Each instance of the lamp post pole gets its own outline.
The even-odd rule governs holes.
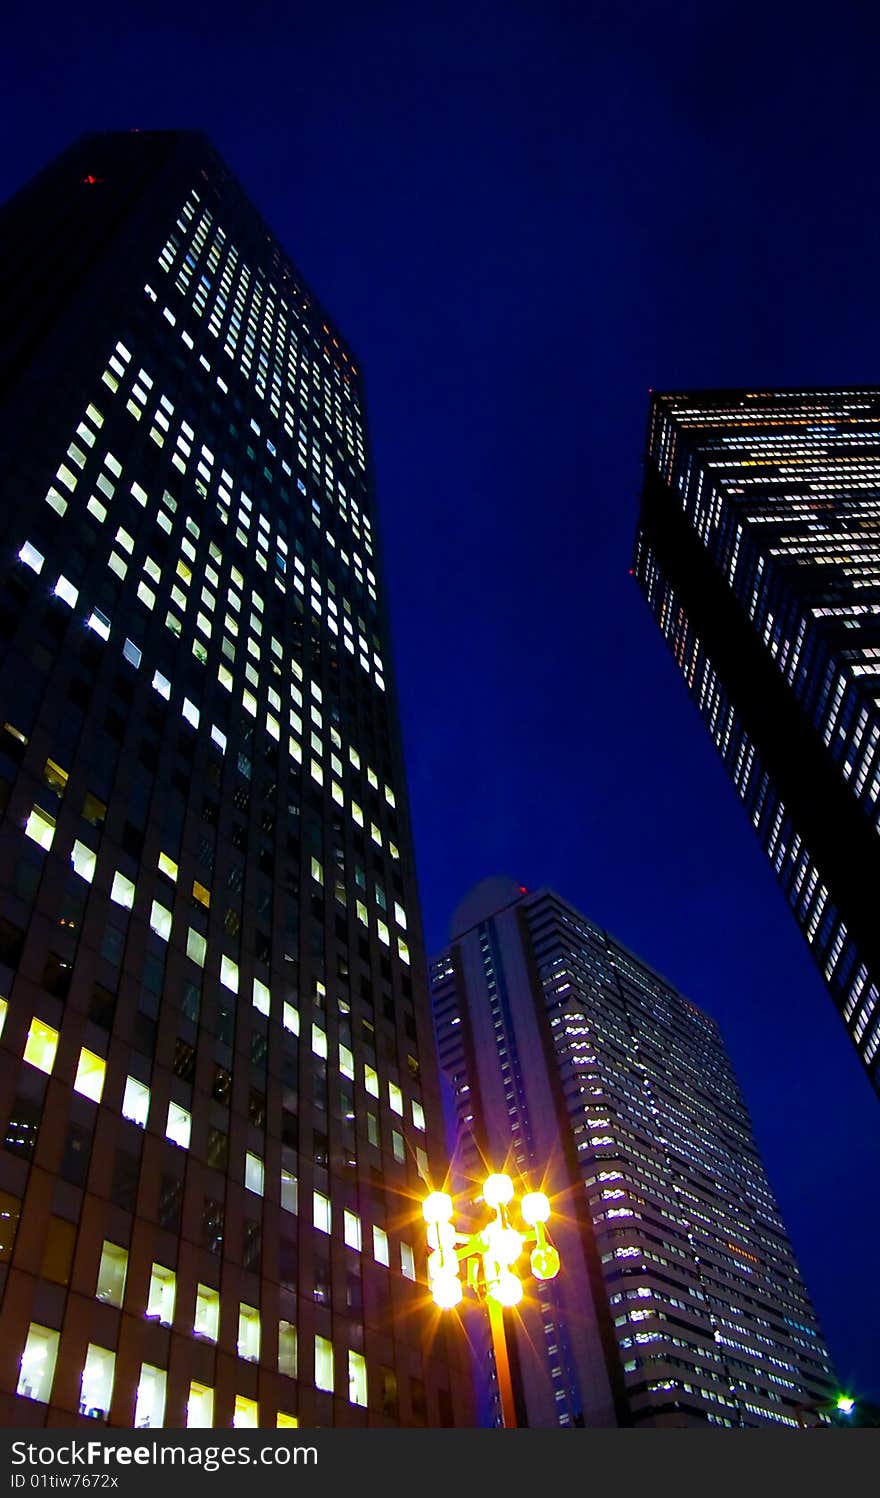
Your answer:
[[[523,1223],[522,1232],[512,1225],[511,1208],[514,1198],[513,1181],[504,1174],[492,1173],[483,1184],[482,1200],[495,1213],[491,1221],[476,1233],[460,1234],[453,1225],[454,1201],[446,1192],[432,1192],[423,1203],[423,1215],[427,1225],[428,1277],[435,1303],[445,1310],[458,1306],[464,1294],[459,1270],[465,1266],[468,1288],[487,1308],[504,1428],[515,1428],[517,1421],[503,1309],[517,1305],[523,1296],[523,1284],[513,1269],[526,1246],[531,1243],[530,1266],[533,1276],[542,1282],[556,1277],[560,1267],[560,1258],[544,1227],[551,1214],[550,1202],[543,1192],[527,1192],[518,1204]]]

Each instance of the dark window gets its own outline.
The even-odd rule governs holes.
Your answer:
[[[380,1365],[379,1372],[381,1392],[381,1405],[383,1414],[389,1417],[396,1418],[398,1414],[398,1402],[397,1379],[394,1370]]]
[[[196,1068],[196,1053],[194,1047],[179,1036],[176,1041],[173,1063],[174,1074],[182,1080],[190,1083],[194,1080]]]
[[[224,1171],[228,1168],[229,1137],[226,1132],[213,1127],[208,1130],[207,1143],[207,1161],[210,1166]]]
[[[232,1079],[230,1071],[218,1065],[215,1070],[212,1092],[212,1096],[215,1101],[226,1106],[230,1105]]]
[[[41,982],[44,989],[51,994],[60,999],[66,999],[69,992],[72,973],[72,964],[57,954],[50,952],[45,961]]]
[[[175,1233],[180,1231],[183,1191],[183,1178],[175,1174],[163,1173],[161,1181],[158,1208],[158,1221],[162,1228]]]
[[[111,1199],[115,1205],[133,1214],[136,1208],[140,1163],[139,1155],[124,1149],[119,1149],[116,1154],[111,1189]]]
[[[259,1222],[246,1218],[243,1225],[243,1237],[242,1258],[243,1268],[259,1273],[262,1248],[262,1230]]]
[[[42,1278],[50,1280],[61,1285],[67,1285],[69,1281],[76,1235],[75,1225],[61,1218],[50,1216],[43,1242],[43,1249],[40,1273]]]
[[[0,918],[0,963],[11,968],[16,968],[19,963],[24,943],[25,934],[23,930],[4,918]]]
[[[222,1251],[224,1228],[224,1211],[222,1205],[211,1197],[204,1197],[202,1220],[202,1246],[213,1254],[219,1255]]]
[[[89,1168],[93,1128],[69,1121],[65,1137],[65,1145],[60,1167],[60,1174],[63,1179],[74,1185],[81,1187],[85,1186]]]
[[[4,1149],[10,1153],[29,1160],[33,1154],[42,1113],[42,1104],[18,1093],[13,1101],[4,1138]]]

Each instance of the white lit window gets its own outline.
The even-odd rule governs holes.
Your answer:
[[[44,564],[44,557],[30,542],[25,541],[18,552],[18,556],[20,560],[33,570],[36,574],[40,573]]]
[[[325,1031],[318,1026],[313,1024],[312,1029],[312,1050],[315,1055],[322,1058],[326,1058],[327,1054],[327,1036]]]
[[[150,1088],[130,1075],[126,1079],[122,1105],[122,1115],[141,1127],[146,1128],[150,1099]]]
[[[239,973],[238,964],[224,954],[221,957],[220,980],[222,984],[233,992],[238,993]]]
[[[74,1090],[97,1103],[101,1101],[106,1069],[106,1062],[102,1057],[82,1047],[80,1054],[74,1084]]]
[[[78,598],[78,589],[67,579],[62,574],[55,583],[54,594],[70,607],[74,607]]]
[[[245,1176],[244,1183],[246,1188],[262,1197],[264,1189],[264,1161],[253,1153],[247,1152],[245,1159]]]
[[[145,1313],[147,1318],[158,1320],[162,1324],[170,1326],[173,1322],[176,1292],[176,1275],[172,1270],[158,1263],[153,1263],[151,1273],[147,1306]]]
[[[170,941],[172,926],[172,912],[158,901],[154,899],[152,903],[150,917],[150,928],[165,941]]]
[[[82,1415],[98,1419],[106,1419],[109,1411],[111,1399],[115,1367],[115,1352],[89,1343],[81,1381],[79,1410]]]
[[[125,908],[132,908],[135,892],[135,884],[119,871],[116,871],[111,889],[111,899]]]
[[[399,1115],[403,1115],[403,1098],[401,1090],[396,1084],[389,1082],[388,1084],[389,1100],[390,1106],[393,1111]]]
[[[390,1263],[388,1237],[384,1230],[374,1224],[373,1229],[373,1247],[374,1259],[379,1263],[387,1267]]]
[[[364,1080],[365,1089],[368,1093],[377,1098],[379,1097],[379,1089],[377,1072],[370,1066],[365,1064],[364,1071],[365,1075]]]
[[[282,1209],[294,1213],[298,1212],[298,1180],[296,1176],[289,1172],[281,1170],[280,1203]]]
[[[90,883],[93,881],[96,867],[97,855],[85,844],[78,840],[74,843],[70,857],[70,861],[76,874]]]
[[[253,984],[253,1004],[259,1011],[265,1015],[269,1015],[271,999],[270,989],[262,982],[258,979],[254,977]]]
[[[282,1017],[283,1027],[291,1033],[298,1036],[300,1032],[299,1017],[298,1011],[294,1005],[289,1002],[285,1001],[283,1005],[283,1015]]]
[[[191,1116],[189,1112],[174,1102],[169,1102],[165,1133],[165,1137],[185,1150],[189,1148],[191,1128]]]
[[[327,1234],[331,1233],[331,1204],[329,1199],[318,1191],[313,1191],[313,1218],[314,1226],[319,1230]]]
[[[49,813],[38,806],[34,806],[27,819],[24,829],[26,835],[34,841],[44,850],[50,850],[54,838],[56,825],[54,817]]]
[[[421,1104],[414,1099],[411,1102],[412,1117],[414,1126],[421,1131],[425,1130],[426,1124],[424,1112]]]
[[[55,1369],[59,1339],[59,1331],[31,1322],[19,1366],[19,1374],[16,1392],[22,1396],[45,1403],[49,1402]]]

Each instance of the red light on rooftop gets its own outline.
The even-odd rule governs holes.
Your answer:
[[[83,185],[95,185],[100,179],[91,174],[87,174],[81,181]]]
[[[528,891],[526,886],[520,884],[519,888],[519,892],[523,894],[527,893]]]

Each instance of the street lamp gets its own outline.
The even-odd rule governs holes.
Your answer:
[[[427,1271],[433,1298],[440,1309],[451,1309],[459,1304],[464,1296],[460,1270],[465,1267],[467,1288],[485,1305],[488,1314],[505,1428],[516,1426],[516,1418],[503,1316],[504,1308],[516,1306],[523,1297],[523,1283],[514,1268],[526,1247],[531,1244],[530,1263],[531,1274],[541,1282],[555,1278],[560,1268],[560,1258],[545,1229],[551,1213],[550,1201],[543,1192],[527,1192],[518,1203],[522,1227],[515,1227],[512,1216],[515,1195],[513,1182],[507,1174],[491,1173],[483,1184],[482,1199],[494,1214],[489,1224],[471,1235],[459,1233],[453,1224],[454,1204],[448,1192],[432,1192],[423,1203],[423,1214],[427,1227],[428,1260]]]

